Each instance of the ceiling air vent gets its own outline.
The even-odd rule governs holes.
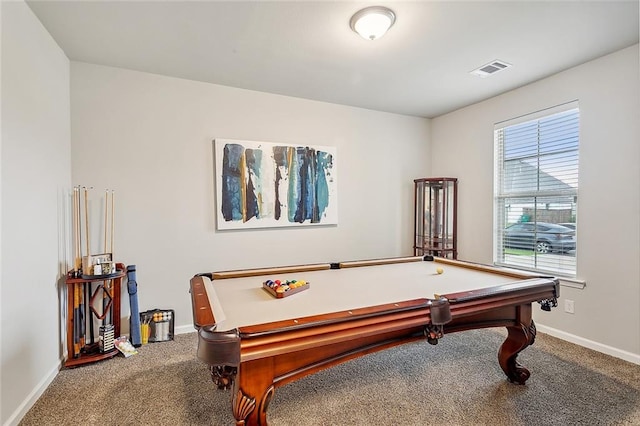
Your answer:
[[[500,60],[495,60],[475,70],[471,71],[471,74],[476,75],[483,78],[496,73],[505,69],[512,66],[510,64]]]

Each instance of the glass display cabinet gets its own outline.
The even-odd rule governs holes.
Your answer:
[[[414,198],[415,212],[414,235],[414,256],[429,255],[457,259],[457,178],[422,178],[414,180],[415,189]]]

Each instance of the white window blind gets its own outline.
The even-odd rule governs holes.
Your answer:
[[[494,130],[495,154],[495,262],[500,265],[571,277],[576,277],[577,198],[579,181],[578,170],[579,156],[579,110],[575,101],[531,116],[520,117],[512,121],[497,124]]]

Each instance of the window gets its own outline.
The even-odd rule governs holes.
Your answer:
[[[495,202],[494,206],[495,224],[495,263],[499,265],[570,277],[576,277],[576,238],[578,179],[579,113],[576,101],[543,112],[497,124],[494,132],[495,154]]]

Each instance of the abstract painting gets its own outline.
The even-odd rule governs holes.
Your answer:
[[[217,226],[219,230],[313,225],[337,225],[337,170],[336,147],[297,145],[222,139],[215,139],[215,165],[217,200]]]

